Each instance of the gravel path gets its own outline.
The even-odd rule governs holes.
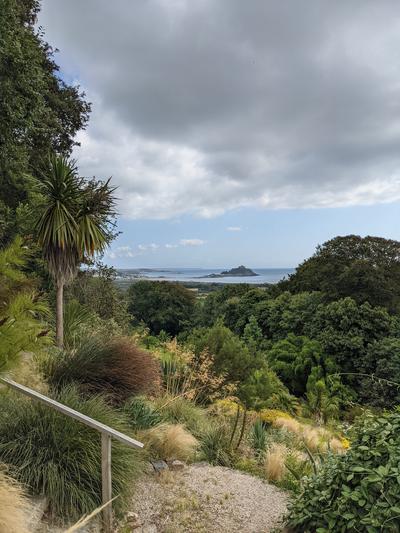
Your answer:
[[[168,471],[160,476],[152,475],[146,476],[138,485],[132,508],[139,516],[142,527],[133,530],[138,533],[164,533],[197,532],[230,533],[234,532],[263,533],[279,530],[280,520],[285,512],[288,499],[284,492],[258,478],[224,467],[215,467],[201,463],[190,466],[179,472]]]

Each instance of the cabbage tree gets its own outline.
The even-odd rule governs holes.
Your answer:
[[[53,278],[56,289],[56,342],[59,347],[63,347],[63,298],[64,286],[74,278],[80,264],[86,260],[94,257],[96,253],[102,253],[112,238],[111,228],[114,211],[115,199],[113,195],[115,188],[110,187],[110,180],[103,182],[94,179],[88,180],[79,177],[75,161],[53,154],[49,159],[47,167],[39,181],[40,191],[44,199],[43,206],[39,214],[36,225],[38,240],[43,252],[43,256],[48,266],[49,271]]]

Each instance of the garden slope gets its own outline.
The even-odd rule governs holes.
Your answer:
[[[141,533],[204,532],[216,531],[223,533],[238,531],[249,533],[266,533],[280,526],[280,522],[286,511],[287,497],[284,492],[258,478],[224,467],[214,467],[204,463],[199,463],[186,468],[180,472],[167,472],[160,476],[147,476],[138,483],[132,509],[138,514],[142,527],[136,530]]]

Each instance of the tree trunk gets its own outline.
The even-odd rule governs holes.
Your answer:
[[[63,281],[58,281],[56,289],[56,343],[58,348],[63,349],[63,293],[64,285]]]

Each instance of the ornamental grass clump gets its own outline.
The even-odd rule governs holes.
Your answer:
[[[150,452],[155,457],[166,460],[176,460],[189,461],[193,459],[198,445],[197,439],[191,434],[180,424],[171,424],[163,423],[150,429],[143,433],[142,437]]]
[[[70,383],[78,384],[81,391],[91,394],[100,392],[106,394],[116,403],[121,403],[127,400],[132,395],[153,393],[157,391],[160,385],[160,368],[159,363],[150,353],[139,348],[128,337],[119,337],[106,341],[100,337],[89,337],[75,350],[53,353],[43,360],[41,367],[44,374],[51,385],[58,388]]]
[[[378,416],[367,415],[353,428],[351,446],[344,455],[331,454],[318,466],[316,474],[304,480],[301,492],[289,507],[288,525],[296,532],[311,531],[334,531],[338,533],[352,531],[373,533],[383,531],[389,533],[399,532],[400,525],[400,410]]]
[[[26,499],[24,491],[20,485],[13,479],[6,475],[4,471],[0,471],[0,531],[10,533],[29,533],[26,526],[27,518],[31,509],[30,502]]]
[[[197,437],[201,435],[208,423],[207,411],[193,402],[181,396],[171,396],[167,394],[154,398],[151,403],[155,410],[155,411],[164,422],[175,424],[181,424],[191,433]]]
[[[91,511],[101,504],[101,439],[99,433],[93,429],[42,404],[8,391],[2,393],[0,404],[0,460],[10,466],[10,474],[30,489],[33,493],[47,496],[52,515],[64,519],[76,519]],[[113,438],[112,447],[112,469],[113,495],[118,496],[114,506],[117,512],[123,508],[134,486],[135,479],[141,473],[143,452],[134,450]],[[85,399],[80,398],[76,387],[68,386],[60,391],[54,399],[98,421],[129,434],[129,428],[125,417],[110,407],[100,395]]]

